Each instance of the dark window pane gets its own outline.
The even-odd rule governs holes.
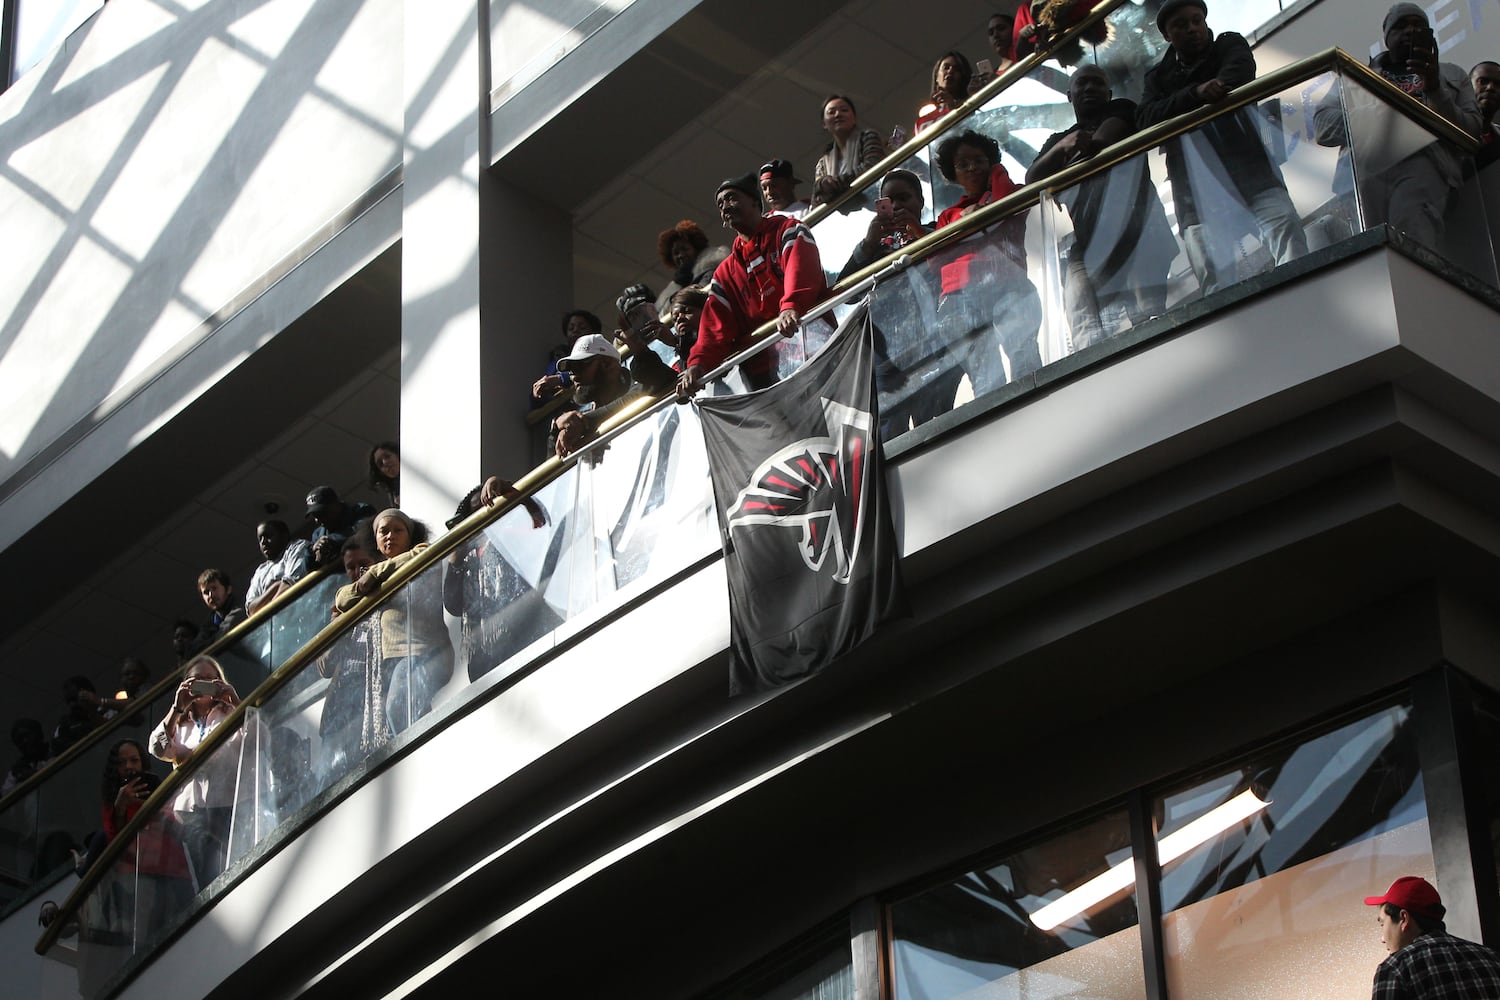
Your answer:
[[[895,992],[901,1000],[936,1000],[973,994],[991,998],[1049,997],[1132,998],[1145,996],[1127,818],[1121,809],[1105,815],[891,907]]]
[[[1362,897],[1383,892],[1396,877],[1409,874],[1435,878],[1410,709],[1396,706],[1277,752],[1266,754],[1157,800],[1168,985],[1173,996],[1277,997],[1302,994],[1301,984],[1317,983],[1322,996],[1352,996],[1368,990],[1375,966],[1384,956],[1372,911],[1363,906]]]

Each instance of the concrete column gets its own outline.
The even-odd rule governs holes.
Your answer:
[[[488,131],[488,11],[484,0],[458,5],[437,5],[406,0],[401,402],[402,506],[435,528],[451,514],[459,497],[490,473],[516,479],[530,467],[526,414],[530,383],[543,372],[546,348],[560,338],[560,316],[570,305],[572,294],[571,218],[569,213],[483,169],[493,144]]]
[[[481,427],[479,228],[480,224],[481,20],[480,0],[452,5],[406,0],[403,97],[405,138],[403,184],[401,426],[403,507],[438,530],[464,492],[478,481]]]

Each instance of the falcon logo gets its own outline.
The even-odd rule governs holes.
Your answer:
[[[777,451],[756,469],[748,486],[741,490],[726,516],[729,531],[753,525],[773,525],[802,529],[798,548],[803,561],[814,573],[821,569],[831,551],[834,557],[834,582],[848,584],[865,522],[864,485],[873,426],[871,414],[825,398],[821,400],[829,435],[803,439]]]

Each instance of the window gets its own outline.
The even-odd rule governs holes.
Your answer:
[[[1168,990],[1174,997],[1229,996],[1248,999],[1304,995],[1307,984],[1317,983],[1321,996],[1354,996],[1368,990],[1373,969],[1384,956],[1372,913],[1362,904],[1363,896],[1380,893],[1398,876],[1411,874],[1435,879],[1424,795],[1410,708],[1392,707],[1284,750],[1259,756],[1178,789],[1154,801],[1162,866],[1161,887]]]
[[[973,995],[987,998],[1072,997],[1113,1000],[1145,997],[1127,814],[1120,808],[890,907],[894,994],[900,1000],[936,1000]]]

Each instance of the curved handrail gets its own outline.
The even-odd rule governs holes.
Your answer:
[[[103,742],[119,729],[127,724],[133,713],[130,706],[148,704],[169,691],[179,683],[181,673],[192,660],[201,655],[215,655],[265,623],[278,611],[314,587],[331,572],[329,566],[313,570],[229,630],[219,633],[211,643],[182,663],[173,667],[141,695],[125,703],[115,717],[102,723],[50,761],[47,766],[20,783],[7,795],[0,799],[0,816],[33,790],[59,774],[66,766]]]
[[[1127,4],[1130,0],[1101,0],[1085,17],[1057,35],[1047,49],[1038,49],[1015,63],[949,113],[936,120],[921,132],[914,135],[872,167],[852,179],[847,189],[834,199],[815,207],[802,220],[811,228],[876,182],[892,169],[900,166],[922,149],[929,146],[955,125],[963,121],[1013,84],[1025,78],[1035,69],[1051,58],[1055,51],[1104,19],[1115,10]]]
[[[440,561],[479,532],[527,500],[539,489],[647,414],[668,404],[667,398],[642,397],[601,425],[599,436],[563,461],[552,456],[515,482],[515,493],[476,511],[398,569],[387,579],[380,592],[362,602],[358,609],[335,618],[280,666],[202,741],[191,757],[166,778],[103,850],[99,858],[62,904],[58,918],[44,931],[34,950],[45,955],[107,870],[186,779],[200,765],[241,726],[247,709],[261,706],[361,620],[395,597],[405,583]],[[1330,49],[1291,64],[1237,89],[1225,103],[1190,112],[1142,131],[1102,151],[1092,159],[1032,183],[907,246],[898,258],[880,260],[836,283],[834,295],[816,310],[826,312],[835,299],[887,272],[903,269],[970,235],[1039,202],[1042,192],[1063,187],[1290,85],[1335,67],[1364,68],[1345,51]],[[1370,73],[1369,86],[1397,108],[1453,141],[1471,138],[1376,75]],[[752,332],[752,346],[714,370],[722,373],[780,337],[772,320]]]

